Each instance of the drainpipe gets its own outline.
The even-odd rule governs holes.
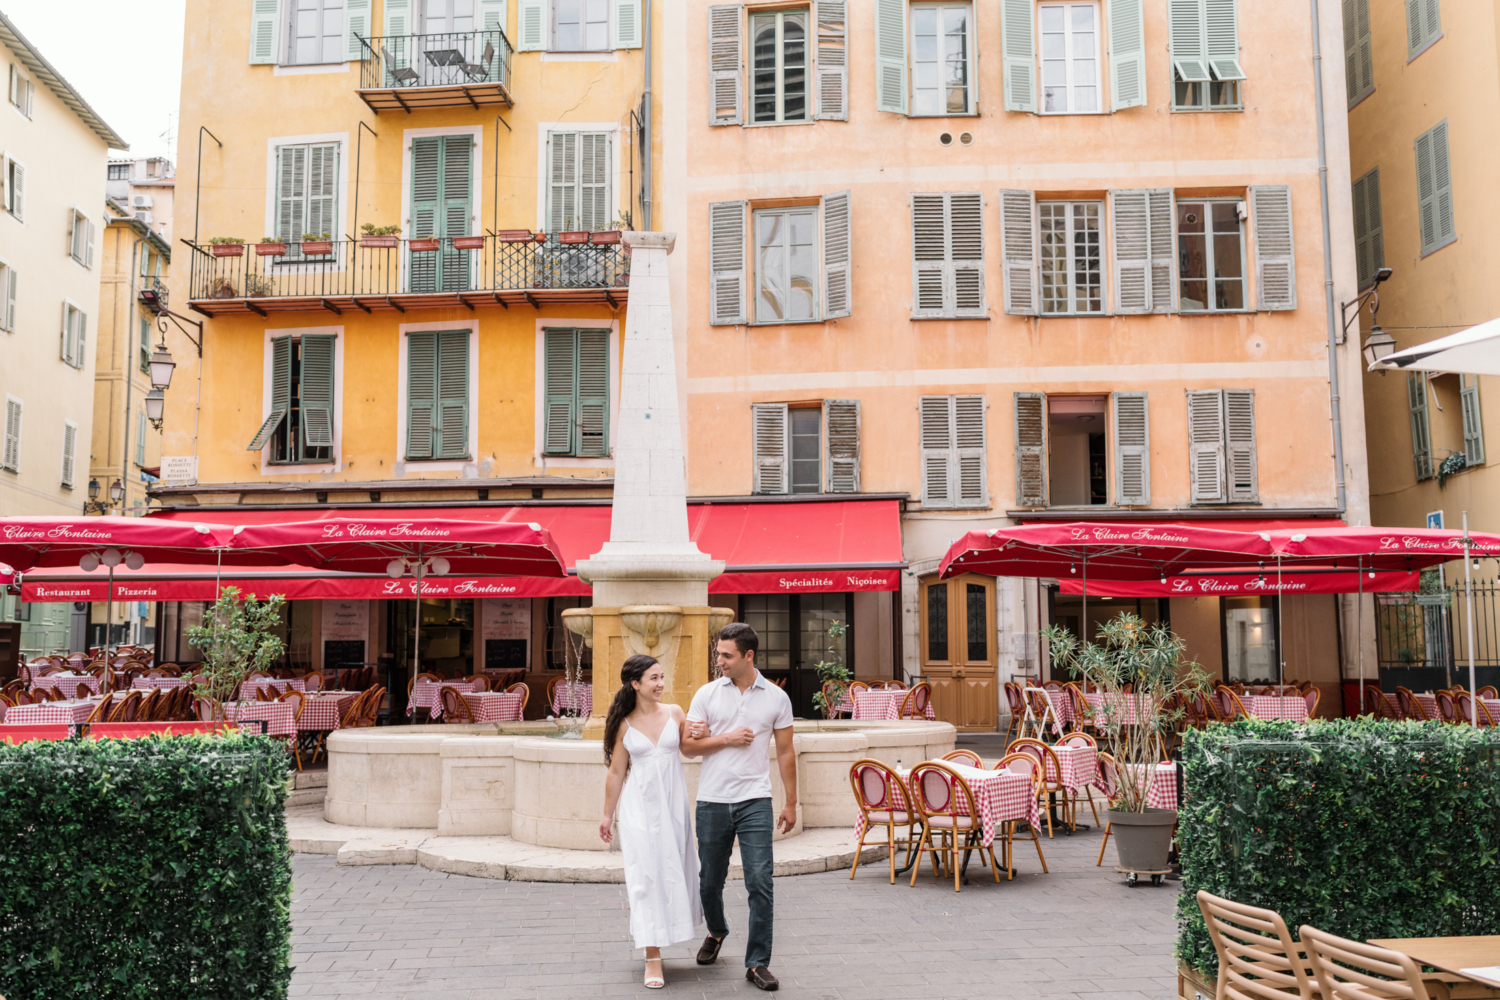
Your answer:
[[[125,410],[121,481],[125,491],[122,497],[122,515],[127,508],[130,481],[128,477],[131,413],[131,400],[133,384],[131,361],[131,346],[133,342],[133,324],[129,321],[135,318],[136,306],[136,279],[138,270],[137,259],[140,244],[147,241],[148,237],[140,237],[135,240],[132,249],[130,296],[126,306],[126,327],[125,348],[122,372],[125,383]]]
[[[651,0],[643,0],[644,90],[642,138],[643,180],[641,229],[648,232],[652,229],[652,90],[653,57],[652,48],[652,9]]]
[[[1341,407],[1338,370],[1336,305],[1331,242],[1331,230],[1320,31],[1319,0],[1311,0],[1312,36],[1321,210],[1327,322],[1327,343],[1330,385],[1330,400],[1336,481],[1337,512],[1342,516],[1347,508],[1346,484],[1342,442]]]

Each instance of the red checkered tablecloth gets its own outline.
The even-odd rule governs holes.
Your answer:
[[[1305,721],[1309,718],[1306,701],[1302,697],[1245,696],[1241,700],[1250,715],[1263,720],[1282,720]]]
[[[500,692],[478,692],[463,695],[475,722],[497,722],[520,721],[522,717],[523,698],[520,693],[512,694]]]
[[[1097,779],[1097,751],[1095,747],[1085,745],[1076,747],[1053,746],[1061,771],[1060,782],[1071,793],[1075,795],[1086,787],[1093,785]],[[1059,781],[1059,776],[1053,772],[1049,762],[1047,778],[1049,782]]]
[[[586,715],[592,712],[593,705],[592,694],[592,684],[577,682],[572,685],[560,684],[553,692],[552,711],[556,714],[571,712]]]
[[[960,775],[973,792],[981,817],[983,843],[988,846],[993,839],[996,825],[1011,820],[1026,820],[1034,829],[1040,826],[1040,814],[1037,797],[1032,794],[1031,780],[1027,775],[1006,771],[992,771],[974,768],[951,761],[941,761]],[[894,812],[908,812],[907,801],[908,789],[894,784],[891,788],[891,802],[885,807]],[[856,838],[862,838],[866,826],[862,812],[856,823]],[[909,779],[909,773],[902,780]]]
[[[278,696],[290,689],[301,691],[305,691],[305,681],[300,678],[283,679],[267,678],[256,678],[242,683],[239,694],[240,700],[249,700],[254,698],[259,690],[263,688],[269,688]]]
[[[34,678],[33,687],[61,690],[70,699],[77,699],[80,687],[93,694],[98,691],[99,680],[91,675],[54,674]]]
[[[302,717],[297,720],[297,730],[302,731],[329,731],[339,729],[348,710],[360,692],[323,692],[306,694]]]
[[[1161,762],[1156,765],[1156,774],[1147,793],[1147,807],[1177,810],[1178,804],[1176,774],[1176,765],[1170,762]],[[1094,786],[1107,793],[1102,773]],[[1124,770],[1134,773],[1138,772],[1138,767],[1128,766]]]
[[[420,680],[413,685],[408,706],[408,715],[413,714],[415,709],[422,708],[429,710],[430,718],[440,718],[442,714],[440,687],[449,686],[462,693],[471,693],[474,689],[474,682],[469,679],[437,682]]]
[[[174,677],[157,677],[147,678],[143,677],[134,679],[131,685],[132,689],[146,690],[153,689],[172,689],[187,686],[193,682],[192,678]]]
[[[1500,700],[1492,699],[1480,699],[1481,703],[1486,707],[1497,724],[1500,724]]]
[[[1110,698],[1106,706],[1106,694],[1102,692],[1092,692],[1084,695],[1095,715],[1094,721],[1098,726],[1119,725],[1140,725],[1139,713],[1148,707],[1149,696],[1142,694],[1138,695],[1121,693]]]
[[[902,690],[875,690],[862,692],[856,696],[853,712],[853,719],[870,720],[897,720],[903,703],[910,691]],[[935,713],[930,700],[923,715],[927,719],[935,719]]]
[[[250,720],[267,720],[266,736],[293,736],[297,730],[294,724],[294,706],[289,702],[273,702],[242,701],[227,703],[223,706],[228,719],[243,723]],[[257,725],[241,727],[251,732],[260,732]]]
[[[4,717],[6,725],[67,724],[80,724],[85,722],[98,703],[99,699],[88,699],[60,702],[49,702],[44,704],[22,705],[10,707]]]

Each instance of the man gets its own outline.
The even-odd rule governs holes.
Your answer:
[[[766,680],[755,667],[759,636],[747,624],[733,623],[722,629],[717,645],[717,664],[724,677],[697,690],[687,715],[687,737],[681,749],[686,756],[702,756],[696,811],[696,829],[700,863],[700,894],[709,933],[697,955],[699,965],[714,964],[728,929],[723,906],[723,891],[733,845],[738,836],[750,913],[745,960],[746,978],[761,990],[779,990],[779,982],[770,972],[773,921],[772,790],[769,769],[769,743],[774,734],[778,764],[786,798],[774,828],[787,833],[796,825],[797,787],[791,704],[784,690]]]

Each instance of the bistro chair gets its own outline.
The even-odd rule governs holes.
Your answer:
[[[276,689],[269,685],[263,685],[256,688],[254,694],[255,700],[260,701],[267,702],[276,700],[277,696]]]
[[[393,56],[389,45],[382,44],[380,48],[382,59],[382,63],[394,86],[408,86],[418,82],[419,74],[409,66],[403,64]]]
[[[293,722],[294,730],[288,741],[294,754],[298,771],[303,770],[302,751],[302,740],[303,734],[298,724],[306,706],[306,697],[304,692],[289,688],[286,692],[271,700],[290,703],[293,708]]]
[[[867,845],[867,838],[872,828],[883,827],[886,833],[891,885],[896,881],[896,827],[906,827],[905,844],[908,861],[912,856],[917,818],[909,807],[906,786],[898,773],[882,762],[867,758],[855,762],[850,768],[850,779],[857,805],[863,818],[863,827],[855,849],[850,878],[854,878],[861,859],[862,848]]]
[[[1028,737],[1022,737],[1010,743],[1006,751],[1007,755],[1019,753],[1034,757],[1044,767],[1041,788],[1041,795],[1048,796],[1055,794],[1061,799],[1064,811],[1064,820],[1071,828],[1074,824],[1069,809],[1069,802],[1066,788],[1061,781],[1061,766],[1056,754],[1051,747],[1040,740]],[[1049,839],[1053,837],[1053,828],[1050,808],[1045,808]]]
[[[93,709],[85,720],[85,723],[103,722],[107,721],[111,709],[112,695],[106,695]]]
[[[1385,718],[1399,718],[1399,715],[1386,715],[1387,706],[1383,698],[1383,693],[1376,687],[1372,685],[1366,685],[1364,692],[1363,714],[1370,715],[1378,719]],[[1392,705],[1389,710],[1394,714],[1395,710]]]
[[[919,875],[921,853],[926,852],[935,859],[944,853],[953,875],[955,892],[960,891],[961,868],[958,858],[960,850],[967,857],[971,851],[978,851],[981,861],[988,852],[995,881],[1000,882],[998,863],[992,843],[987,846],[978,842],[982,821],[973,792],[962,778],[947,765],[938,761],[925,761],[912,768],[909,783],[916,810],[922,819],[923,829],[917,848],[917,864],[913,866],[912,887]],[[932,842],[935,833],[941,837],[941,846]]]
[[[511,685],[506,689],[506,693],[513,694],[520,693],[522,700],[521,708],[523,715],[527,703],[529,700],[529,686],[523,682],[518,682]]]
[[[145,671],[144,676],[147,678],[156,678],[169,676],[168,672],[160,668],[150,668]]]
[[[197,696],[194,700],[194,708],[197,721],[211,722],[224,720],[225,714],[222,705],[214,699],[207,696]]]
[[[1238,693],[1230,687],[1220,686],[1215,693],[1222,719],[1227,722],[1250,717]]]
[[[1477,693],[1479,698],[1487,700],[1500,700],[1500,693],[1494,685],[1487,685],[1480,688]]]
[[[142,692],[135,690],[128,692],[111,713],[108,719],[109,722],[132,722],[136,720],[138,710],[142,697]]]
[[[1032,755],[1016,753],[1007,755],[994,765],[993,770],[1022,774],[1027,776],[1032,786],[1032,799],[1040,798],[1044,777],[1040,762]],[[1004,847],[1007,858],[1007,880],[1014,880],[1014,844],[1016,827],[1019,820],[1005,821],[1004,838]],[[1036,848],[1043,873],[1049,873],[1040,842],[1039,831],[1035,825],[1028,823],[1031,838]]]
[[[445,685],[440,688],[439,695],[443,710],[443,722],[452,724],[474,722],[467,700],[453,686]]]
[[[1320,699],[1321,691],[1316,688],[1312,688],[1301,695],[1307,706],[1307,712],[1309,719],[1314,718]]]
[[[468,678],[471,684],[471,690],[476,693],[490,692],[491,688],[490,678],[486,675],[482,673],[475,673]]]
[[[956,749],[943,755],[940,760],[960,762],[972,767],[982,769],[983,765],[981,758],[972,750],[964,749]]]
[[[1490,711],[1483,701],[1472,698],[1467,692],[1457,697],[1455,705],[1459,717],[1459,721],[1468,723],[1475,719],[1477,714],[1477,723],[1482,728],[1495,726],[1495,721]]]
[[[830,719],[835,718],[841,713],[847,711],[852,714],[852,703],[848,682],[841,681],[836,679],[830,679],[822,685],[821,690],[825,707],[825,716]],[[847,703],[850,707],[844,708]]]
[[[1396,686],[1397,701],[1402,719],[1426,721],[1428,717],[1424,707],[1411,690],[1402,686]]]
[[[1024,715],[1024,706],[1021,699],[1020,687],[1013,682],[1007,681],[1003,683],[1003,689],[1009,711],[1009,720],[1005,736],[1008,743],[1018,731]]]
[[[1113,800],[1119,795],[1119,767],[1113,756],[1106,752],[1099,752],[1098,759],[1099,785],[1108,802]],[[1112,824],[1106,821],[1096,866],[1101,866],[1107,844],[1112,832]]]
[[[1316,995],[1306,957],[1292,938],[1284,920],[1274,911],[1242,904],[1199,890],[1197,900],[1218,956],[1217,1000],[1263,1000],[1294,997],[1310,1000]]]
[[[478,63],[465,62],[460,65],[460,69],[470,82],[487,80],[489,76],[489,68],[493,61],[495,50],[492,42],[487,41],[484,49],[482,61]]]
[[[1088,701],[1082,688],[1076,682],[1070,682],[1064,686],[1064,692],[1067,697],[1069,709],[1072,717],[1070,723],[1072,731],[1077,732],[1097,731],[1098,727],[1094,717],[1092,707]]]
[[[911,688],[903,699],[898,718],[907,719],[925,720],[931,694],[931,689],[929,683],[921,682]]]
[[[366,692],[369,698],[364,707],[361,719],[361,724],[368,727],[373,727],[378,725],[381,706],[388,690],[384,687],[379,685],[374,685]]]
[[[303,676],[304,688],[307,691],[321,691],[325,685],[325,675],[319,671],[310,671]]]
[[[881,683],[884,688],[883,682],[865,682],[856,680],[849,683],[847,692],[847,696],[850,707],[849,711],[851,716],[853,715],[853,706],[858,695],[866,691],[874,689],[874,684]]]
[[[1443,722],[1452,724],[1458,721],[1454,703],[1454,697],[1450,690],[1439,689],[1434,692],[1439,717]]]
[[[893,679],[889,679],[884,682],[885,689],[890,690],[907,690],[907,685],[902,681]]]
[[[1321,1000],[1437,1000],[1429,990],[1416,963],[1410,956],[1384,948],[1338,937],[1306,925],[1299,927],[1299,938],[1306,951]]]
[[[1046,681],[1041,684],[1042,688],[1049,691],[1060,691],[1065,687],[1064,682],[1055,679]]]

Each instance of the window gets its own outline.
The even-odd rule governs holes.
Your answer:
[[[473,137],[468,134],[420,137],[412,139],[411,200],[409,235],[411,239],[437,238],[443,241],[438,252],[409,252],[409,291],[414,292],[461,291],[471,287],[473,251],[454,248],[451,238],[469,235],[473,211],[472,188]]]
[[[1125,506],[1150,504],[1150,457],[1147,394],[1143,392],[1117,392],[1105,395],[1054,395],[1024,392],[1015,394],[1016,505],[1026,507],[1107,505],[1110,501],[1110,480],[1113,476],[1114,504]]]
[[[0,468],[14,472],[18,471],[19,456],[22,426],[23,406],[22,401],[7,394],[6,399],[3,448],[0,448]]]
[[[605,132],[548,132],[548,191],[547,232],[552,233],[586,230],[595,231],[607,228],[615,217],[610,188],[612,165],[610,134]]]
[[[310,233],[314,238],[327,234],[330,239],[338,232],[339,143],[290,145],[277,147],[275,206],[275,234],[278,240],[291,244],[290,253],[277,260],[295,262],[304,259],[297,245]]]
[[[911,36],[911,115],[918,116],[963,115],[972,113],[974,105],[971,76],[972,28],[973,13],[970,3],[954,4],[913,4],[910,12]]]
[[[1221,597],[1221,624],[1223,632],[1225,675],[1228,680],[1254,684],[1278,683],[1281,677],[1280,660],[1277,648],[1277,628],[1274,596]]]
[[[110,163],[107,168],[107,180],[128,180],[130,176],[130,164],[126,163]]]
[[[421,6],[421,33],[428,34],[461,33],[473,31],[475,27],[475,0],[416,0]]]
[[[608,437],[610,381],[609,330],[547,329],[545,333],[545,452],[550,455],[596,457],[610,454]]]
[[[24,221],[25,211],[25,167],[13,159],[7,159],[5,163],[5,206],[8,212],[18,220]]]
[[[332,461],[335,364],[335,335],[305,335],[274,338],[271,342],[271,411],[246,449],[253,451],[267,449],[266,459],[269,464],[325,463]],[[138,464],[144,464],[144,454],[138,445]],[[145,441],[143,429],[139,441]]]
[[[1439,0],[1405,0],[1409,53],[1409,61],[1425,50],[1442,37]]]
[[[980,395],[964,396],[923,396],[919,402],[923,503],[924,507],[988,507],[986,455],[985,397]]]
[[[851,220],[849,191],[824,195],[817,204],[754,210],[748,213],[753,224],[754,252],[754,319],[747,316],[746,296],[747,272],[747,201],[710,204],[710,245],[709,249],[711,324],[724,325],[750,322],[773,324],[827,320],[851,315]]]
[[[1460,402],[1465,457],[1467,466],[1482,464],[1485,460],[1479,392],[1478,375],[1459,373],[1460,385]]]
[[[34,98],[34,85],[17,64],[11,64],[9,68],[9,83],[8,98],[11,104],[26,117],[31,118],[33,114]]]
[[[550,50],[563,52],[637,48],[641,46],[641,0],[549,0],[537,0],[518,0],[516,51],[547,50],[550,35]],[[505,0],[478,0],[477,19],[486,31],[504,29]],[[452,0],[454,9],[467,4],[467,0]],[[424,0],[441,6],[447,0]]]
[[[136,430],[135,464],[139,467],[144,467],[146,463],[146,415],[144,411],[137,411]]]
[[[85,313],[70,302],[65,301],[63,307],[61,338],[61,357],[64,362],[76,368],[82,368],[85,361],[87,318]]]
[[[140,317],[139,325],[138,365],[141,373],[149,373],[151,353],[150,338],[151,324],[149,319],[145,317]]]
[[[0,259],[0,330],[13,333],[16,327],[16,305],[18,276],[16,270],[4,261]]]
[[[70,212],[69,246],[72,259],[85,267],[92,267],[94,244],[94,224],[81,210],[74,208]]]
[[[1378,167],[1354,182],[1352,192],[1358,288],[1364,289],[1373,283],[1376,272],[1385,266],[1383,239],[1383,227]]]
[[[469,379],[469,330],[413,332],[408,334],[407,425],[406,458],[411,460],[468,458],[470,384]]]
[[[552,51],[575,51],[604,50],[609,48],[609,0],[552,0],[553,22]]]
[[[1099,10],[1094,3],[1066,3],[1062,4],[1042,4],[1038,10],[1042,91],[1042,113],[1091,113],[1100,111],[1098,30]]]
[[[21,622],[27,622],[31,621],[31,605],[23,601],[18,596],[15,600],[12,616],[14,621]]]
[[[1038,226],[1040,246],[1040,274],[1043,314],[1099,313],[1103,311],[1101,225],[1102,205],[1098,203],[1043,202],[1038,204]]]
[[[1180,308],[1183,312],[1237,310],[1245,308],[1244,244],[1239,211],[1243,202],[1231,200],[1177,202],[1177,217],[1180,293]]]
[[[1415,143],[1421,250],[1424,256],[1456,240],[1453,211],[1447,128],[1446,119],[1417,138]]]
[[[1191,491],[1193,504],[1232,503],[1259,503],[1254,402],[1254,390],[1189,390],[1187,394]]]
[[[987,314],[984,287],[983,202],[979,193],[911,194],[913,234],[913,301],[912,318],[984,318]]]
[[[1433,477],[1432,449],[1427,394],[1427,375],[1423,372],[1407,372],[1409,408],[1415,478],[1419,482]]]
[[[815,711],[812,700],[823,684],[816,674],[816,663],[833,658],[852,663],[854,630],[850,629],[843,640],[833,638],[828,628],[836,622],[848,625],[853,620],[853,601],[850,593],[828,594],[779,594],[745,595],[740,598],[740,618],[756,630],[759,640],[756,662],[759,669],[784,686],[798,717],[811,717]]]
[[[1237,0],[1168,0],[1170,46],[1173,71],[1173,110],[1201,110],[1239,109],[1242,105],[1239,83],[1247,79],[1239,61],[1239,46],[1237,22]]]
[[[1374,90],[1371,30],[1370,25],[1370,0],[1342,0],[1342,10],[1345,48],[1346,89],[1350,108]]]
[[[345,45],[343,31],[344,0],[284,0],[287,9],[288,25],[286,64],[324,64],[344,61]]]
[[[847,120],[847,79],[846,22],[847,0],[815,0],[807,10],[752,11],[746,19],[743,7],[735,3],[709,7],[709,42],[710,124],[716,126],[802,122],[818,119]],[[752,42],[748,81],[752,104],[748,116],[743,108],[746,78],[744,31],[747,19]],[[904,52],[905,42],[898,39],[898,47]]]
[[[755,493],[783,494],[787,493],[852,492],[860,491],[860,400],[828,399],[820,406],[792,406],[782,403],[752,404],[752,417],[754,464],[753,489]]]

